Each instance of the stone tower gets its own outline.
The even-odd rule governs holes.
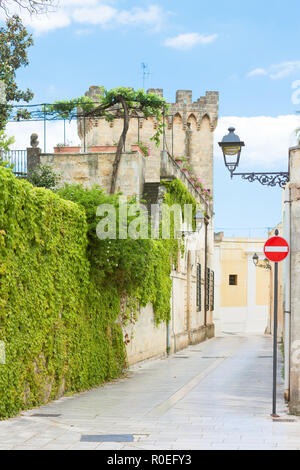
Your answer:
[[[204,97],[201,97],[193,103],[191,90],[177,90],[176,95],[176,103],[169,103],[169,111],[165,123],[165,148],[169,154],[175,157],[187,156],[196,175],[200,177],[205,186],[213,192],[213,136],[218,120],[218,112],[219,96],[218,92],[208,91]],[[160,153],[163,148],[163,137],[159,149],[149,140],[154,135],[157,124],[153,117],[147,119],[132,117],[127,137],[126,150],[130,150],[132,144],[139,142],[150,143],[152,148],[151,155],[147,157],[146,172],[146,182],[156,182],[160,180]],[[109,123],[100,118],[96,119],[87,119],[84,126],[82,120],[78,122],[78,130],[80,138],[84,139],[84,128],[87,148],[100,145],[112,145],[117,143],[121,134],[123,125],[122,119],[117,119]],[[101,94],[101,87],[90,87],[86,95],[96,100],[97,95]],[[147,93],[154,93],[162,97],[163,89],[149,89]]]

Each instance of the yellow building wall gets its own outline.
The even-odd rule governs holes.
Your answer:
[[[270,288],[270,272],[267,270],[260,268],[259,267],[256,271],[256,305],[260,306],[264,306],[269,304]]]
[[[220,289],[220,303],[221,307],[247,307],[248,283],[248,260],[242,250],[233,247],[232,249],[224,249],[222,253],[222,269],[221,273],[222,277]],[[238,275],[237,286],[233,286],[229,285],[229,275]]]

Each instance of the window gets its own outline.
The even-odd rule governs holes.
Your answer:
[[[233,274],[229,275],[229,285],[232,286],[237,286],[238,284],[238,276],[236,275],[231,275]]]

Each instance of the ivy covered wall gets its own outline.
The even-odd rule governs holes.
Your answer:
[[[173,238],[167,240],[157,239],[100,240],[95,233],[100,218],[95,215],[99,204],[112,204],[119,210],[119,195],[108,195],[98,187],[86,189],[78,185],[67,185],[56,194],[43,188],[36,188],[27,182],[16,179],[10,171],[0,167],[0,340],[5,344],[6,364],[0,364],[0,419],[15,415],[21,410],[33,407],[57,398],[68,392],[75,392],[88,389],[120,375],[126,363],[126,354],[122,326],[133,319],[137,321],[138,307],[153,303],[156,325],[170,320],[171,266],[177,262],[178,250],[183,247],[180,241]],[[181,205],[191,203],[195,213],[196,203],[181,182],[175,181],[167,186],[165,202],[170,205],[176,202]]]
[[[90,274],[90,265],[87,255],[87,224],[84,210],[78,205],[62,199],[50,191],[32,186],[26,182],[17,180],[10,171],[0,168],[0,341],[4,341],[6,352],[6,363],[0,366],[0,418],[10,417],[23,409],[32,407],[60,396],[64,393],[88,389],[120,374],[126,361],[121,325],[116,322],[119,312],[120,301],[117,290],[112,286],[108,290],[95,282]]]

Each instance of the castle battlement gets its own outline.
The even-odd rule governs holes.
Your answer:
[[[178,113],[181,117],[185,127],[190,114],[194,114],[199,128],[202,118],[206,115],[209,117],[213,130],[216,126],[218,117],[219,99],[219,92],[215,91],[207,91],[205,95],[198,98],[197,101],[193,102],[192,90],[176,90],[176,99],[175,103],[169,103],[169,114],[174,116]],[[97,101],[97,95],[102,95],[103,93],[101,87],[97,86],[91,86],[85,95]],[[163,89],[159,88],[149,88],[146,93],[153,93],[160,97],[163,97]]]
[[[205,96],[202,96],[193,103],[192,90],[176,90],[176,103],[169,103],[169,112],[170,116],[180,116],[184,128],[185,130],[190,117],[193,116],[196,120],[198,129],[200,128],[202,119],[206,116],[210,119],[210,124],[213,131],[216,127],[218,118],[219,100],[219,92],[213,91],[207,91]],[[148,89],[146,93],[154,93],[163,98],[163,89],[156,88],[158,89]],[[171,125],[171,119],[169,119],[169,125]]]
[[[213,133],[217,125],[218,119],[219,93],[215,91],[208,91],[194,102],[192,90],[177,90],[175,103],[168,103],[169,111],[166,117],[165,140],[167,151],[174,156],[188,156],[196,174],[200,176],[207,187],[213,190]],[[119,141],[123,126],[121,118],[108,122],[103,118],[88,118],[84,121],[78,119],[78,132],[81,139],[85,139],[87,147],[106,145],[112,145]],[[138,142],[151,143],[151,138],[155,132],[157,123],[154,117],[136,119],[134,111],[131,117],[126,142],[128,146]],[[162,142],[159,148],[153,146],[151,155],[146,162],[146,182],[156,182],[160,180],[160,152],[162,148]],[[85,95],[97,101],[97,97],[103,93],[101,87],[91,86]],[[163,88],[151,88],[146,91],[163,97]],[[115,113],[118,118],[118,106]]]

